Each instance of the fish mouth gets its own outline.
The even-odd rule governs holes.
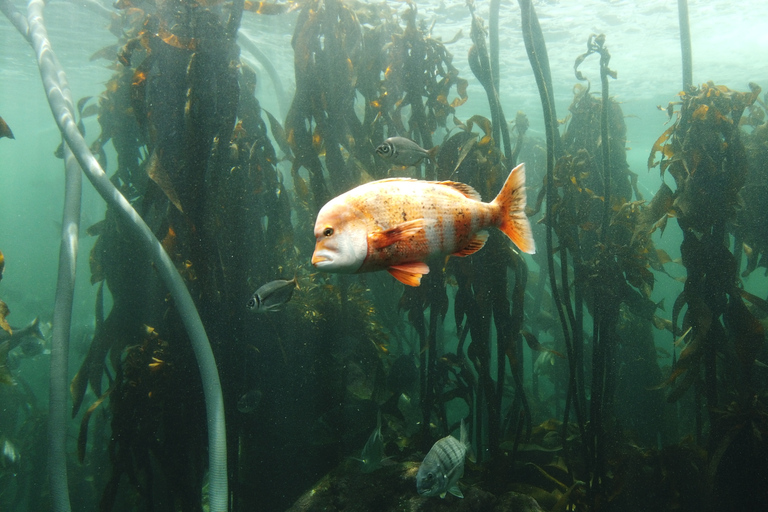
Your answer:
[[[320,264],[333,261],[332,260],[332,259],[324,255],[315,253],[312,257],[311,262],[313,266],[318,266],[318,264]]]

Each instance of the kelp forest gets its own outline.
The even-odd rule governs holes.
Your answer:
[[[629,169],[625,114],[609,88],[623,70],[611,68],[611,34],[584,34],[585,53],[573,56],[572,90],[554,90],[543,31],[530,0],[518,0],[524,47],[541,97],[546,137],[531,136],[526,112],[502,110],[516,95],[500,81],[498,27],[500,1],[491,0],[488,21],[473,0],[466,2],[469,69],[454,67],[450,41],[442,41],[414,2],[365,3],[354,0],[305,0],[280,3],[254,2],[119,0],[109,23],[116,40],[97,57],[112,61],[114,73],[98,97],[81,99],[75,106],[75,122],[95,116],[101,132],[82,134],[111,182],[151,230],[190,292],[210,343],[223,396],[229,511],[277,510],[698,511],[759,510],[768,499],[768,356],[763,341],[768,309],[766,290],[749,289],[748,275],[763,272],[768,260],[768,131],[766,98],[757,84],[684,84],[662,108],[669,119],[648,153],[648,169]],[[183,311],[127,218],[110,204],[104,217],[80,232],[94,240],[88,277],[96,292],[89,346],[70,381],[67,413],[72,433],[66,466],[71,500],[83,511],[209,511],[209,436],[204,385]],[[527,213],[533,227],[537,254],[524,256],[499,230],[491,229],[485,248],[467,257],[434,257],[419,287],[404,286],[385,272],[350,275],[325,273],[311,266],[315,218],[325,202],[362,183],[396,177],[465,183],[488,201],[497,194],[513,166],[526,163]],[[295,93],[283,99],[286,115],[261,108],[258,83],[263,81],[285,91],[258,40],[238,33],[245,17],[284,16],[296,15],[292,40]],[[419,465],[435,442],[464,425],[471,445],[459,485],[465,499],[420,497],[414,484]],[[0,465],[0,509],[44,510],[58,499],[45,486],[45,456],[23,458],[16,480]],[[256,289],[270,281],[295,279],[296,290],[280,310],[254,315],[245,306]],[[376,154],[379,143],[396,136],[408,138],[434,155],[413,166],[398,166]],[[13,416],[24,424],[16,444],[28,450],[45,435],[45,413]],[[469,84],[480,84],[488,110],[467,111]],[[637,177],[651,172],[662,183],[654,195],[641,194]],[[379,421],[381,449],[374,461],[362,450]],[[655,245],[661,236],[681,241],[677,259]],[[4,365],[1,385],[27,393]],[[660,303],[651,298],[658,283],[676,292]],[[257,57],[264,75],[241,58],[241,47]],[[555,99],[573,96],[567,112],[555,112]],[[10,300],[0,311],[5,331]]]

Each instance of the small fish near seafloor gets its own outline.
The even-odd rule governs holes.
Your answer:
[[[258,313],[277,311],[286,303],[290,300],[295,289],[299,288],[297,278],[295,277],[291,280],[274,280],[260,287],[256,291],[248,302],[246,306],[250,311]]]
[[[487,227],[496,226],[512,240],[524,253],[535,253],[535,247],[530,224],[526,215],[525,172],[524,164],[520,164],[512,170],[497,197],[489,203],[482,202],[479,194],[469,185],[452,181],[434,182],[400,178],[386,179],[364,184],[329,201],[319,212],[314,229],[316,245],[311,263],[320,270],[338,273],[358,273],[386,270],[398,280],[409,286],[419,286],[422,275],[430,271],[425,261],[433,255],[467,256],[481,250],[488,237]]]
[[[417,474],[417,490],[420,495],[427,496],[441,496],[443,499],[448,492],[462,499],[464,495],[456,484],[463,474],[465,457],[469,446],[469,442],[465,425],[462,419],[460,441],[450,435],[438,440],[433,446],[422,462]]]
[[[363,448],[361,453],[361,457],[355,459],[362,463],[362,473],[370,473],[384,466],[388,461],[391,465],[390,457],[384,457],[384,443],[381,431],[381,412],[379,411],[377,418],[377,424],[376,428],[372,433]]]
[[[23,328],[12,328],[12,335],[0,328],[0,383],[8,385],[15,385],[9,363],[9,353],[21,344],[25,356],[32,357],[43,352],[44,346],[44,336],[41,330],[39,318],[36,318]]]
[[[433,160],[440,146],[436,146],[430,150],[426,150],[410,139],[403,137],[389,137],[374,150],[383,158],[387,159],[396,165],[405,166],[414,166],[418,164],[425,158]]]
[[[41,329],[39,317],[36,317],[28,324],[22,328],[12,328],[12,334],[0,329],[0,343],[7,341],[9,342],[9,350],[13,350],[18,346],[26,339],[31,337],[44,342],[45,337]]]

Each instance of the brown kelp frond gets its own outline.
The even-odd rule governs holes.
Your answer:
[[[736,431],[728,426],[726,416],[717,413],[724,400],[735,400],[736,407],[753,410],[762,407],[754,392],[753,372],[758,352],[764,344],[764,326],[743,301],[742,296],[749,298],[749,293],[739,289],[738,272],[742,252],[746,253],[748,262],[747,274],[756,267],[752,244],[759,245],[763,228],[757,228],[753,218],[762,210],[754,202],[760,195],[759,189],[744,186],[752,180],[760,181],[761,166],[750,169],[750,157],[742,138],[756,135],[757,127],[748,135],[740,129],[743,112],[757,101],[761,89],[750,83],[751,92],[743,93],[709,82],[680,93],[681,101],[677,112],[671,102],[668,112],[677,114],[674,124],[661,135],[651,150],[648,166],[660,165],[662,177],[666,171],[674,178],[676,190],[663,186],[649,205],[653,215],[644,220],[647,225],[660,215],[676,217],[683,233],[681,248],[682,262],[687,271],[683,292],[677,297],[672,312],[672,331],[675,336],[684,332],[674,343],[675,349],[685,341],[678,358],[675,353],[669,376],[658,388],[676,383],[667,398],[669,402],[679,402],[690,388],[707,401],[711,445],[717,447],[711,455],[709,476],[712,481],[720,459],[731,443]],[[735,235],[734,254],[729,249],[729,232]],[[702,421],[697,411],[697,432],[701,435]],[[682,329],[678,329],[677,320],[684,310]],[[657,152],[663,154],[659,163],[654,160]],[[729,380],[720,379],[723,374],[732,375]],[[745,207],[745,199],[750,201],[749,210]]]

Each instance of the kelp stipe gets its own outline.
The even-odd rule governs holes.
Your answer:
[[[191,339],[203,378],[208,422],[209,442],[209,464],[210,484],[209,499],[211,510],[223,511],[228,510],[228,501],[226,459],[226,437],[223,402],[218,374],[209,343],[195,306],[183,281],[160,243],[141,218],[110,181],[93,156],[74,122],[74,114],[67,105],[64,92],[67,88],[63,72],[48,41],[42,19],[42,2],[31,0],[29,7],[29,28],[30,42],[35,49],[44,86],[53,115],[64,137],[87,176],[102,197],[121,214],[135,231],[156,264],[159,272],[175,300]],[[64,497],[60,497],[57,507],[65,511],[70,508]],[[13,19],[12,8],[6,8],[3,0],[5,14]],[[13,23],[25,37],[22,23]]]

